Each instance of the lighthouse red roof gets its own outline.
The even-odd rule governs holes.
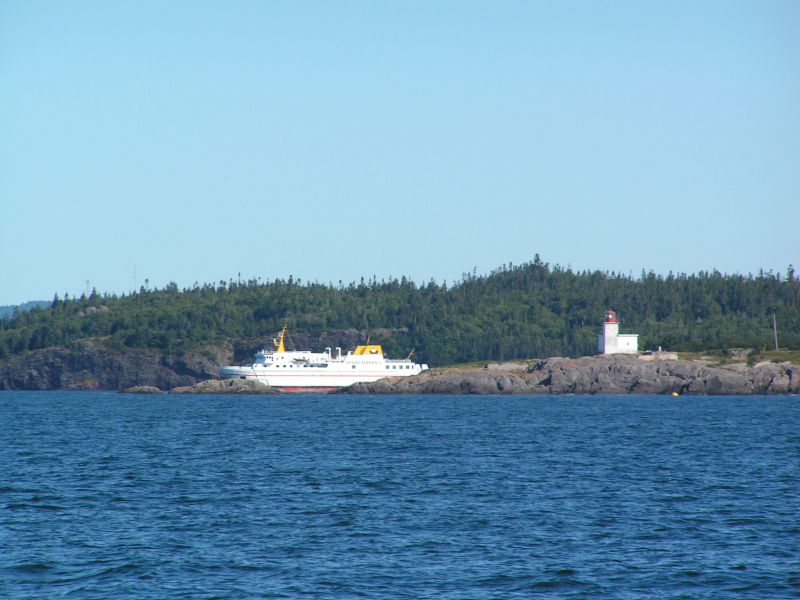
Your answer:
[[[607,323],[617,323],[619,322],[616,315],[616,312],[610,309],[609,309],[605,311],[604,322]]]

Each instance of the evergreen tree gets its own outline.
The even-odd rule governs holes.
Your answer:
[[[785,276],[763,271],[754,276],[724,275],[715,271],[689,275],[642,272],[637,279],[613,272],[582,272],[544,263],[537,254],[532,263],[503,265],[489,274],[465,273],[460,282],[449,285],[431,281],[419,286],[405,277],[383,281],[361,279],[358,283],[330,285],[278,279],[264,284],[254,279],[198,285],[180,291],[172,281],[163,290],[151,289],[148,282],[136,293],[126,296],[102,295],[93,290],[89,297],[54,299],[49,309],[28,311],[0,321],[0,357],[92,338],[117,348],[151,348],[175,355],[211,342],[253,340],[253,345],[271,336],[286,323],[296,334],[316,337],[333,331],[358,330],[364,337],[370,333],[394,355],[404,355],[413,347],[417,359],[433,364],[594,353],[602,312],[611,307],[622,317],[623,331],[638,332],[643,347],[679,350],[771,346],[773,312],[778,323],[782,348],[800,348],[800,280],[790,264]]]

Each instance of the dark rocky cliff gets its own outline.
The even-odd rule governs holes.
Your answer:
[[[668,394],[672,393],[724,395],[800,393],[800,366],[787,363],[762,363],[752,367],[742,364],[714,366],[702,361],[644,361],[635,356],[610,356],[586,357],[576,359],[552,358],[507,366],[499,365],[495,368],[467,369],[448,368],[431,370],[416,377],[404,378],[390,378],[371,383],[354,384],[339,393],[396,394]]]
[[[35,351],[0,361],[0,389],[31,390],[62,389],[72,390],[91,389],[119,390],[134,386],[152,386],[162,389],[192,385],[200,381],[217,377],[219,365],[230,361],[233,353],[229,345],[209,346],[178,358],[163,356],[160,352],[149,350],[121,350],[111,349],[96,341],[84,341],[68,346]]]

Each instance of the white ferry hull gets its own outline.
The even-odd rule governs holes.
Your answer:
[[[330,373],[309,375],[290,373],[264,373],[265,369],[256,369],[242,365],[241,367],[222,367],[221,372],[224,378],[244,379],[258,381],[269,386],[284,390],[331,390],[355,384],[361,382],[373,382],[393,374],[383,371],[379,372],[339,373]],[[416,373],[408,372],[408,375],[417,374],[422,371],[416,369]]]
[[[322,354],[306,351],[285,351],[284,346],[285,327],[275,342],[276,350],[266,350],[256,353],[255,362],[249,365],[220,367],[221,376],[226,379],[238,379],[258,381],[268,386],[285,391],[329,391],[358,383],[369,383],[383,378],[412,376],[427,370],[428,366],[412,362],[409,358],[401,360],[385,359],[380,345],[359,345],[354,352],[348,352],[345,357],[337,347],[337,355],[333,356],[329,347]]]

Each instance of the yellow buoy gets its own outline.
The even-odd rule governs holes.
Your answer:
[[[671,395],[675,397],[679,396],[679,393],[677,392],[673,391]]]

